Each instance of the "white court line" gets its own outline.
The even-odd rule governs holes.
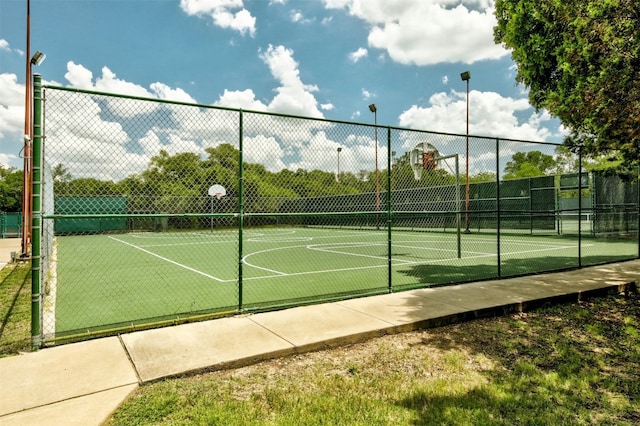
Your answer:
[[[552,251],[567,249],[576,249],[579,247],[576,245],[574,246],[560,246],[543,248],[531,250],[527,250],[511,252],[506,252],[508,253],[501,252],[501,256],[505,256],[521,254],[526,254],[539,252]],[[586,244],[581,247],[589,247],[594,246],[591,244]]]
[[[343,249],[361,247],[382,246],[386,246],[386,244],[378,243],[380,244],[360,243],[351,243],[353,244],[346,245],[342,244],[334,246],[333,249],[328,248],[324,248],[318,247],[322,245],[310,245],[306,246],[307,249],[317,251],[357,257],[371,258],[372,259],[387,261],[389,257],[385,256],[379,256],[348,252],[340,251],[340,248],[345,248]],[[409,263],[408,261],[398,260],[404,263]],[[325,245],[331,245],[330,243]]]
[[[306,247],[304,246],[286,246],[288,247],[283,247],[268,249],[257,251],[247,254],[242,257],[242,263],[253,268],[270,272],[282,276],[286,276],[289,274],[279,271],[254,265],[248,262],[247,259],[249,257],[257,254],[264,253],[272,251],[288,249],[293,248]]]
[[[388,264],[381,264],[383,265],[346,268],[332,269],[313,271],[309,271],[293,273],[283,273],[282,276],[291,277],[316,274],[329,273],[373,269],[386,268]],[[413,264],[430,264],[455,261],[453,260],[460,260],[456,258],[448,258],[444,259],[437,259],[425,261],[405,261],[405,263],[399,264],[394,264],[393,267],[407,266]],[[270,279],[275,277],[273,276],[264,276],[260,277],[243,277],[243,281]],[[495,256],[492,254],[486,254],[484,255],[467,257],[464,259],[472,259]]]
[[[136,249],[165,261],[174,265],[190,271],[203,276],[214,280],[220,282],[227,282],[227,281],[213,276],[180,263],[174,261],[165,257],[159,255],[150,251],[135,245],[111,236],[109,238],[116,241]]]
[[[219,244],[230,243],[237,243],[237,238],[232,240],[224,241],[202,241],[198,242],[178,243],[153,244],[145,244],[141,246],[145,247],[171,247],[178,246],[201,245]]]
[[[271,279],[277,277],[289,277],[307,275],[382,268],[386,268],[388,264],[368,266],[288,273],[251,264],[247,259],[254,255],[279,250],[299,248],[306,248],[310,250],[321,251],[349,256],[364,257],[382,260],[387,260],[387,256],[376,256],[338,251],[339,248],[381,246],[387,243],[357,242],[359,243],[344,243],[290,246],[267,249],[253,252],[243,256],[242,263],[250,267],[277,275],[254,277],[243,277],[243,280],[254,280]],[[226,283],[238,281],[237,279],[223,280],[161,256],[130,243],[112,237],[108,237],[112,239],[178,266],[217,281]],[[399,259],[395,257],[393,261],[392,267],[400,267],[415,264],[430,264],[461,261],[456,257],[440,259],[413,261]],[[544,244],[544,248],[505,253],[501,251],[501,256],[506,256],[577,248],[577,245],[573,246],[561,245],[553,246],[560,243]],[[462,258],[466,260],[477,259],[497,256],[497,254],[463,250],[464,253],[475,255]],[[426,240],[410,240],[400,242],[408,244],[442,243],[443,239],[435,239],[431,236]],[[456,250],[433,248],[435,247],[418,247],[399,245],[395,242],[391,246],[396,247],[454,252]],[[538,246],[543,244],[520,240],[508,241],[512,244]],[[161,246],[166,247],[174,245],[188,245],[186,244],[175,244],[145,245],[145,247]],[[313,236],[313,240],[319,239],[338,238],[335,236],[325,236],[321,237]],[[363,236],[359,233],[340,235],[340,237],[355,236]],[[334,250],[321,248],[322,245],[333,246]],[[268,238],[283,233],[273,234],[263,234]],[[482,239],[474,239],[474,241],[487,242],[495,242]],[[582,247],[588,247],[593,245],[589,244]],[[221,243],[230,241],[218,241]],[[293,234],[293,231],[286,234]],[[263,242],[271,242],[267,240]]]
[[[347,255],[353,257],[361,257],[374,259],[379,260],[386,260],[389,258],[385,256],[380,256],[370,255],[355,253],[351,253],[337,250],[327,249],[316,248],[311,246],[306,247],[311,250],[328,253],[332,253],[336,254]]]
[[[316,247],[312,245],[304,246],[292,246],[263,250],[246,255],[243,259],[243,263],[249,266],[274,273],[284,277],[318,274],[381,268],[387,268],[387,264],[382,265],[332,269],[291,273],[286,273],[257,266],[246,262],[246,258],[256,254],[291,248],[299,248],[304,247],[311,250],[331,252],[342,255],[366,257],[377,259],[386,260],[386,257],[357,254]],[[401,260],[396,258],[392,259],[392,267],[398,267],[416,264],[430,264],[450,262],[454,262],[462,260],[456,257],[449,258],[417,261]],[[506,253],[501,253],[502,256],[521,254],[577,248],[577,246],[559,246],[555,247]],[[491,257],[496,257],[497,253],[470,252],[466,251],[465,253],[473,253],[476,255],[463,257],[464,260],[477,259]],[[344,248],[357,246],[362,247],[381,244],[364,243],[353,243],[349,245],[339,244]],[[274,278],[274,276],[266,276],[262,277],[244,277],[243,280],[257,280]],[[440,251],[455,251],[444,249],[436,249]],[[425,248],[429,250],[436,250],[432,248]],[[405,248],[416,248],[409,246]]]

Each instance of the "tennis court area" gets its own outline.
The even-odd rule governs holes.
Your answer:
[[[525,274],[541,270],[565,269],[578,266],[578,250],[583,252],[583,262],[600,263],[626,256],[633,258],[637,249],[635,241],[583,239],[580,249],[577,238],[526,234],[500,235],[499,248],[497,234],[487,233],[462,234],[459,247],[456,233],[395,230],[390,243],[388,230],[344,228],[293,227],[246,228],[240,240],[237,230],[202,230],[163,232],[140,232],[88,235],[57,236],[55,245],[54,280],[50,280],[49,296],[45,300],[44,324],[49,337],[112,329],[196,317],[200,315],[225,314],[264,309],[421,287]]]

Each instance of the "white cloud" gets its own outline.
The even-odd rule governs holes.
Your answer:
[[[494,92],[482,92],[473,90],[469,94],[469,130],[470,134],[482,136],[490,136],[528,140],[546,140],[551,134],[550,130],[542,125],[548,121],[552,118],[548,113],[535,113],[526,98],[516,99],[502,96]],[[399,116],[400,126],[427,130],[462,134],[466,133],[466,92],[461,92],[452,91],[448,93],[440,92],[430,97],[428,107],[421,107],[414,105]],[[515,113],[523,113],[532,112],[526,121],[519,120]]]
[[[293,57],[293,51],[282,46],[275,47],[270,45],[266,52],[261,53],[260,57],[268,67],[272,75],[280,85],[273,90],[277,93],[268,104],[256,99],[253,90],[249,89],[238,91],[225,90],[214,105],[260,111],[265,111],[302,116],[323,118],[323,113],[318,109],[320,105],[312,93],[319,90],[317,86],[304,84],[300,77],[298,64]],[[332,104],[325,104],[320,107],[325,110],[334,108]]]
[[[442,79],[442,84],[447,85],[449,80],[448,81],[448,76],[443,76]]]
[[[274,137],[267,137],[263,135],[259,135],[253,138],[249,137],[245,138],[243,144],[244,149],[243,150],[245,162],[263,164],[269,171],[276,172],[287,168],[281,159],[284,154],[282,148],[278,142]]]
[[[493,0],[407,0],[391,2],[387,0],[323,0],[327,9],[339,9],[346,8],[350,14],[368,23],[371,27],[368,38],[369,46],[385,50],[394,61],[405,64],[425,65],[460,62],[469,64],[477,61],[500,58],[508,54],[504,48],[494,43],[492,30],[496,23],[494,15]]]
[[[0,50],[8,52],[13,52],[17,53],[19,56],[24,56],[24,51],[21,50],[16,48],[12,48],[7,40],[3,39],[0,39]]]
[[[24,85],[17,82],[17,75],[10,73],[0,73],[0,92],[3,94],[0,98],[0,105],[7,106],[18,106],[24,110],[24,103],[25,89]]]
[[[224,92],[214,104],[217,105],[232,108],[237,108],[258,111],[264,111],[268,108],[265,104],[255,99],[255,94],[250,88],[242,91],[230,91],[226,89]]]
[[[17,160],[17,156],[12,154],[1,152],[0,153],[0,164],[6,166],[11,167],[15,167],[17,166],[12,164],[15,164]]]
[[[331,9],[334,8],[338,9],[341,8],[347,7],[352,1],[353,0],[324,0],[326,7]]]
[[[349,58],[352,62],[357,63],[359,60],[368,55],[368,50],[364,48],[360,48],[356,50],[356,51],[349,54]]]
[[[23,133],[24,123],[24,93],[25,88],[23,84],[18,84],[16,74],[2,73],[0,76],[0,92],[2,95],[0,98],[0,139],[13,135],[17,141],[21,141],[19,134]]]
[[[151,93],[146,89],[140,85],[117,78],[116,74],[112,72],[107,66],[102,68],[102,76],[97,78],[94,87],[96,90],[111,93],[119,93],[133,96],[148,97],[152,97]]]
[[[373,93],[372,93],[367,90],[363,88],[361,91],[362,95],[365,100],[370,98],[374,96]]]
[[[256,20],[246,8],[244,8],[242,0],[180,0],[180,8],[189,16],[209,16],[216,25],[222,28],[227,28],[238,31],[243,35],[248,32],[252,38],[255,34],[256,28]]]
[[[92,72],[81,65],[75,63],[70,60],[67,64],[67,72],[64,76],[71,85],[71,86],[76,88],[88,90],[93,88],[93,76]]]
[[[269,110],[275,112],[312,117],[323,117],[323,114],[317,108],[318,103],[312,92],[318,91],[318,86],[304,84],[301,79],[298,64],[293,57],[293,50],[280,46],[276,47],[269,45],[267,51],[260,55],[261,59],[267,64],[274,78],[280,83],[280,87],[274,89],[277,93],[269,105]]]
[[[375,154],[358,156],[353,153],[361,146],[352,144],[347,146],[337,141],[332,140],[324,131],[319,131],[314,134],[300,151],[300,161],[289,166],[291,170],[303,169],[308,170],[336,170],[337,150],[338,146],[342,148],[341,157],[341,161],[343,165],[342,171],[350,171],[353,166],[354,171],[360,169],[354,163],[354,158],[363,163],[375,157]],[[371,154],[375,151],[373,144],[371,144]]]
[[[51,161],[63,163],[75,177],[92,177],[117,180],[145,169],[151,156],[163,148],[171,155],[181,152],[192,152],[204,156],[204,149],[228,142],[237,147],[238,114],[234,111],[224,111],[116,98],[96,102],[93,97],[83,97],[85,103],[56,112],[50,110],[50,146],[57,146],[56,153],[50,157]],[[258,56],[265,63],[276,82],[275,94],[271,101],[258,100],[252,89],[237,91],[224,90],[215,105],[261,111],[269,111],[308,117],[323,117],[321,110],[329,110],[334,107],[332,103],[319,104],[314,95],[319,87],[303,83],[293,51],[282,46],[270,46]],[[291,155],[302,157],[309,148],[309,142],[322,129],[331,127],[327,122],[306,120],[294,127],[284,118],[246,114],[244,129],[248,159],[264,164],[271,171],[285,168],[284,157]],[[149,98],[167,99],[195,103],[194,99],[181,88],[172,88],[161,82],[154,82],[147,88],[120,78],[107,67],[103,67],[100,75],[96,76],[82,65],[68,62],[65,78],[72,86],[109,93],[116,93]],[[145,121],[135,121],[135,132],[132,127],[136,116],[145,116]],[[171,118],[167,121],[165,111],[171,112]]]
[[[306,24],[313,22],[313,19],[308,19],[304,17],[303,13],[299,10],[292,10],[290,13],[290,17],[291,21],[295,23]]]
[[[72,87],[88,90],[93,90],[111,93],[123,94],[132,96],[147,97],[183,102],[196,103],[196,100],[187,93],[181,88],[172,88],[163,83],[159,82],[152,83],[149,90],[137,84],[120,79],[106,66],[102,68],[102,76],[97,78],[93,82],[93,73],[81,65],[71,61],[67,63],[67,71],[65,77]]]
[[[92,97],[72,95],[64,92],[50,92],[48,99],[53,105],[47,109],[46,121],[47,131],[47,160],[49,164],[63,164],[74,177],[93,177],[99,179],[113,180],[124,177],[137,170],[134,165],[146,164],[146,160],[137,155],[128,152],[124,145],[131,139],[119,122],[104,120],[101,116],[103,109]]]
[[[160,99],[169,100],[188,103],[197,103],[195,99],[182,89],[180,88],[176,88],[174,89],[160,82],[155,82],[150,85],[150,88],[155,95]]]

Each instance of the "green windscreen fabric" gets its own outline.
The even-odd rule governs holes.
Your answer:
[[[594,172],[593,176],[594,182],[594,208],[595,218],[594,222],[596,234],[627,234],[638,230],[638,178],[634,175],[629,175],[615,174],[603,172]]]
[[[115,196],[113,197],[79,197],[59,196],[55,198],[55,215],[118,215],[127,213],[127,198]],[[55,222],[55,231],[57,234],[66,233],[90,233],[120,230],[126,230],[127,226],[126,218],[112,217],[95,217],[91,218],[58,218]]]

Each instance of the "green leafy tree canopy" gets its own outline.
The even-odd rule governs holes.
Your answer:
[[[495,10],[497,25],[494,29],[494,40],[512,50],[512,57],[518,67],[516,81],[528,87],[531,104],[538,109],[545,108],[560,119],[573,133],[564,142],[571,148],[583,147],[583,154],[591,156],[619,154],[626,165],[637,164],[640,158],[640,9],[637,0],[496,0]]]
[[[506,163],[504,171],[505,171],[504,179],[511,179],[531,177],[553,174],[557,166],[556,161],[553,156],[545,154],[539,151],[531,151],[526,153],[520,152],[515,153],[512,157],[512,160]]]

